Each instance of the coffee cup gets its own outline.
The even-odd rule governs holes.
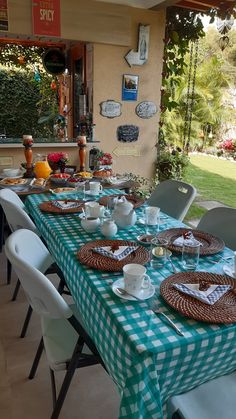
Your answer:
[[[124,289],[129,293],[138,296],[143,289],[146,289],[150,287],[151,283],[150,277],[146,274],[146,269],[143,265],[137,264],[127,264],[123,266],[124,284]]]
[[[89,187],[90,185],[90,192],[94,195],[98,195],[101,191],[102,193],[103,188],[101,184],[99,183],[101,182],[90,182]]]

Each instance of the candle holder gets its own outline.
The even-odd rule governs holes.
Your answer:
[[[23,145],[25,148],[24,152],[26,161],[26,171],[24,175],[25,178],[29,178],[33,177],[33,163],[32,165],[33,156],[32,147],[33,143],[33,139],[31,135],[23,135]]]
[[[86,147],[87,149],[86,142],[86,137],[85,135],[81,135],[77,137],[77,144],[79,148],[79,152],[80,168],[80,172],[85,171],[86,151],[87,153]]]

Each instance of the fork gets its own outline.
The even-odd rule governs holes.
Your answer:
[[[184,336],[184,334],[175,324],[166,314],[159,309],[155,309],[152,311],[156,314],[161,314],[168,322],[171,326],[180,336]]]

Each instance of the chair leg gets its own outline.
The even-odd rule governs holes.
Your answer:
[[[41,338],[36,354],[31,368],[30,373],[28,378],[31,379],[33,379],[36,373],[41,356],[44,348],[43,338]]]
[[[7,284],[9,285],[11,281],[12,266],[9,260],[7,260]]]
[[[52,393],[53,409],[55,408],[57,398],[56,395],[56,385],[54,372],[50,367],[50,373],[51,383]]]
[[[29,305],[25,319],[22,329],[20,336],[22,338],[24,338],[26,334],[30,320],[32,315],[32,311],[33,311],[31,306]]]
[[[15,301],[17,297],[21,283],[20,285],[20,282],[18,278],[13,294],[12,299],[12,301]]]
[[[67,371],[62,384],[53,412],[51,416],[51,419],[56,419],[58,418],[65,399],[68,390],[75,371],[77,367],[78,355],[78,347],[80,352],[81,349],[80,349],[83,345],[83,339],[81,338],[80,337],[74,351],[68,366]]]

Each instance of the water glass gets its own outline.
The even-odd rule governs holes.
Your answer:
[[[184,269],[186,270],[195,271],[197,268],[199,261],[200,248],[201,244],[200,243],[196,243],[196,244],[189,245],[183,244],[182,253],[182,264]]]
[[[148,206],[144,208],[145,214],[145,224],[146,234],[156,235],[158,233],[159,229],[159,216],[160,208],[155,207],[151,206]]]

